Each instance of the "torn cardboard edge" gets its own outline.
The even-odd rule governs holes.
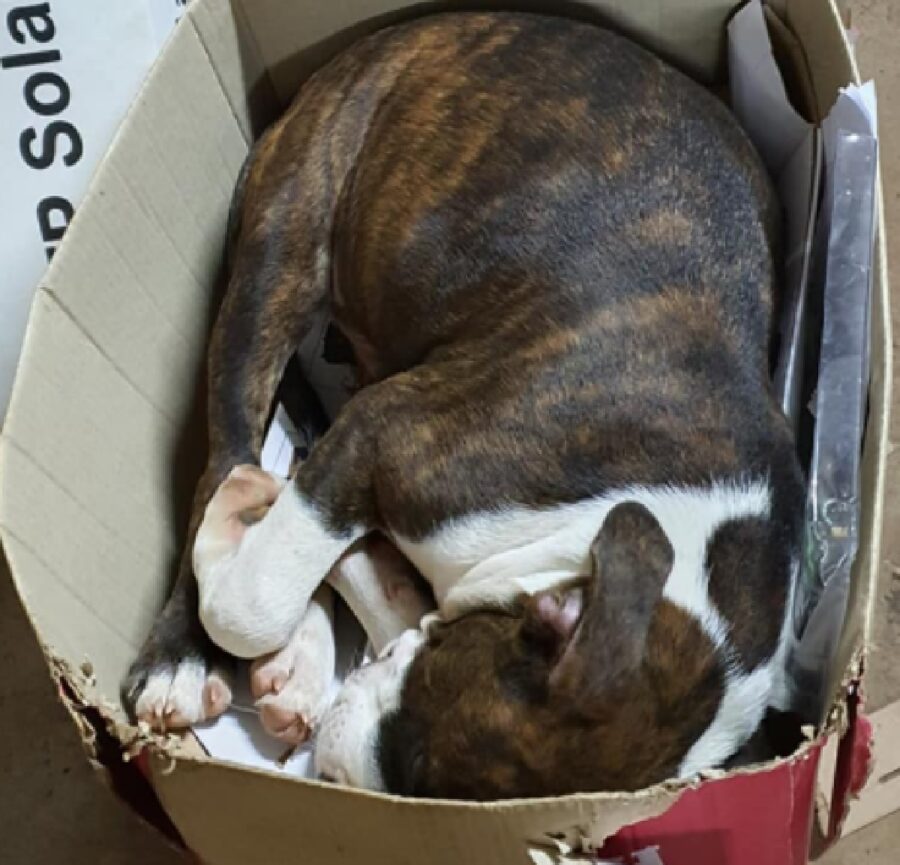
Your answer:
[[[129,722],[121,706],[98,695],[90,662],[86,660],[76,667],[46,644],[38,641],[60,700],[79,732],[81,741],[90,760],[110,768],[98,744],[100,737],[108,735],[119,744],[118,753],[124,763],[134,759],[147,747],[173,758],[177,756],[192,756],[197,753],[185,745],[185,737],[180,734],[162,734],[152,731],[148,725],[142,723],[135,725]]]
[[[843,806],[837,826],[838,835],[842,837],[853,833],[900,809],[900,738],[896,735],[900,727],[900,699],[887,705],[866,716],[866,723],[861,729],[853,744],[855,762],[858,768],[851,775],[847,800]],[[835,809],[842,806],[835,802],[835,789],[822,782],[836,774],[839,755],[839,741],[828,741],[822,755],[822,768],[817,795],[816,812],[819,832],[826,836],[833,826]]]
[[[548,837],[546,842],[536,843],[528,848],[528,855],[533,865],[604,865],[664,865],[659,853],[659,846],[649,846],[626,857],[616,857],[612,859],[600,858],[592,851],[584,852],[568,842],[562,837]]]
[[[528,853],[532,865],[665,865],[660,852],[660,846],[656,845],[648,846],[629,854],[612,858],[600,857],[593,853],[579,853],[571,849],[562,842],[538,846],[529,846]]]
[[[38,641],[59,700],[76,729],[82,746],[96,777],[118,798],[124,802],[141,822],[160,833],[164,842],[173,852],[183,853],[186,847],[176,827],[162,807],[145,773],[130,760],[137,758],[152,741],[152,747],[183,748],[180,737],[146,736],[137,728],[123,721],[121,709],[107,701],[98,701],[90,695],[94,688],[91,665],[86,661],[76,668],[43,643]]]

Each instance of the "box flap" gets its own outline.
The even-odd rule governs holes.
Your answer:
[[[76,666],[90,659],[107,695],[115,695],[130,656],[140,644],[163,598],[166,572],[175,549],[175,534],[166,516],[170,494],[164,453],[159,453],[159,441],[175,433],[170,421],[153,409],[115,369],[49,294],[40,290],[33,306],[19,380],[22,399],[15,399],[0,446],[0,533],[13,577],[42,640]]]
[[[247,23],[243,7],[239,2],[224,3],[219,0],[195,0],[188,8],[187,12],[208,55],[213,68],[246,140],[251,143],[280,112],[281,107],[263,58]]]
[[[181,375],[197,370],[204,354],[204,341],[212,291],[221,260],[225,222],[235,180],[248,147],[197,34],[189,24],[178,27],[148,85],[141,90],[110,153],[104,161],[42,284],[56,296],[82,329],[149,401],[174,421],[185,416],[194,394]]]
[[[414,4],[392,0],[346,0],[340,3],[305,3],[294,0],[241,0],[245,15],[279,97],[285,104],[292,98],[301,82],[328,59],[363,35],[392,23],[427,13],[468,8],[473,9],[510,8],[511,4],[502,0],[483,0],[479,2],[421,2]],[[552,12],[614,25],[705,80],[712,80],[720,70],[724,56],[724,23],[735,5],[734,0],[646,0],[639,3],[628,0],[590,0],[549,3],[538,0],[520,0],[512,6],[519,10]],[[219,6],[221,0],[201,0],[197,8]]]

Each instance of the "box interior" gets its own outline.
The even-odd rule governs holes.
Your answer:
[[[126,729],[117,698],[119,683],[167,594],[187,520],[189,501],[204,457],[203,366],[206,338],[221,292],[220,263],[227,210],[236,175],[255,136],[274,118],[309,72],[362,34],[404,17],[449,7],[542,9],[614,24],[708,83],[722,82],[725,22],[736,4],[730,0],[662,0],[652,3],[606,0],[568,4],[509,2],[403,4],[384,0],[345,0],[324,5],[311,0],[198,0],[190,8],[139,94],[36,294],[6,426],[0,438],[0,537],[13,579],[55,670],[62,670],[79,700],[101,706],[123,736]],[[883,243],[879,235],[873,311],[873,346],[868,427],[864,453],[864,507],[860,549],[840,651],[835,691],[844,675],[856,675],[875,592],[889,388],[889,313]],[[799,97],[819,118],[831,106],[839,86],[858,78],[835,8],[829,0],[785,0],[776,5],[802,53],[813,87]],[[546,829],[583,822],[601,832],[664,807],[674,794],[664,786],[637,797],[584,796],[504,806],[512,822],[502,832],[524,833],[536,808]],[[311,808],[340,833],[352,801],[367,800],[368,823],[352,831],[377,830],[378,820],[402,806],[399,800],[290,780],[297,792],[279,799],[279,808]],[[167,807],[187,807],[203,782],[223,789],[241,776],[260,796],[272,777],[210,762],[179,760],[180,783],[158,785]],[[436,806],[461,831],[476,823],[489,838],[494,824],[480,822],[500,806],[416,805],[430,815]],[[427,844],[430,818],[425,818],[409,841]]]

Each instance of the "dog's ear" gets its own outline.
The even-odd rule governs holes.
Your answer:
[[[642,661],[649,626],[674,561],[674,553],[668,537],[649,510],[637,503],[624,503],[613,508],[606,517],[591,547],[593,570],[576,629],[567,636],[567,644],[551,674],[551,689],[589,700],[621,685],[637,670]],[[563,628],[570,622],[564,608],[557,616]]]

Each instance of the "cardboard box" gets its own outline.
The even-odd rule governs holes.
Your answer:
[[[796,865],[806,860],[817,769],[826,738],[842,737],[835,764],[830,830],[839,828],[849,794],[866,777],[869,726],[857,711],[857,692],[877,575],[890,379],[890,322],[882,227],[879,232],[874,292],[872,377],[864,458],[864,508],[849,611],[840,643],[835,705],[827,731],[789,759],[688,785],[662,785],[634,795],[600,794],[486,804],[406,800],[282,777],[207,759],[194,741],[154,739],[129,726],[117,702],[118,684],[163,602],[181,545],[192,486],[201,465],[204,428],[198,384],[210,320],[218,298],[222,242],[231,190],[250,142],[287,102],[310,71],[361,34],[398,19],[449,5],[381,0],[196,0],[181,22],[137,98],[36,294],[0,452],[0,536],[12,576],[47,655],[50,670],[91,755],[107,765],[122,795],[135,795],[135,778],[117,758],[123,752],[136,756],[186,845],[211,865],[379,863],[550,863],[615,860],[673,865]],[[595,0],[564,8],[580,16],[610,20],[711,84],[722,75],[724,28],[734,0],[660,0],[650,3]],[[832,0],[783,0],[775,4],[795,60],[817,120],[828,111],[840,86],[859,77]],[[519,3],[518,7],[561,11],[562,3]]]

